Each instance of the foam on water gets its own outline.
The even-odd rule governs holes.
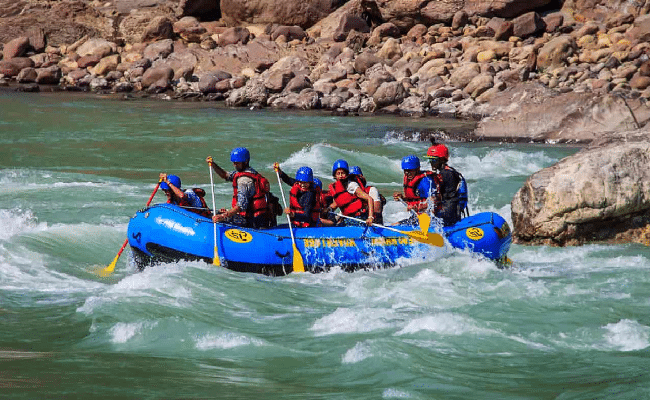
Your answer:
[[[400,160],[394,160],[384,156],[375,154],[368,152],[359,152],[345,149],[324,143],[318,143],[306,147],[292,154],[284,161],[280,163],[282,170],[291,176],[302,166],[310,166],[314,172],[314,175],[324,179],[324,184],[332,180],[332,160],[341,159],[345,159],[350,166],[356,165],[360,166],[366,177],[374,183],[381,184],[386,182],[386,174],[399,177],[402,173],[400,166]]]
[[[202,351],[217,349],[231,349],[244,346],[264,346],[264,341],[259,339],[249,337],[241,334],[230,332],[223,332],[218,334],[207,334],[195,336],[194,340],[196,349]]]
[[[530,153],[514,150],[500,148],[488,151],[484,156],[481,156],[469,153],[466,155],[455,156],[456,151],[452,148],[450,156],[450,164],[464,175],[468,179],[473,181],[476,180],[501,177],[528,176],[557,161],[557,160],[550,157],[543,151],[539,151]]]
[[[650,346],[650,327],[641,324],[634,320],[624,319],[614,323],[607,324],[604,328],[604,338],[607,345],[611,346],[612,349],[622,351],[633,351],[645,349]]]
[[[466,333],[486,335],[496,333],[493,331],[479,327],[474,320],[465,316],[446,312],[438,314],[431,315],[411,320],[405,327],[396,333],[397,336],[412,334],[422,331],[434,332],[441,335],[447,335],[458,336]]]
[[[354,347],[346,351],[342,358],[342,364],[354,364],[364,360],[373,356],[371,347],[368,342],[357,342]]]
[[[325,336],[338,334],[370,332],[390,328],[391,324],[387,323],[385,319],[391,319],[392,311],[386,309],[376,308],[367,308],[353,309],[344,307],[340,307],[330,314],[320,318],[312,325],[311,329],[316,336]]]
[[[126,343],[133,338],[141,334],[145,328],[150,329],[154,328],[158,324],[155,322],[141,322],[129,323],[119,322],[111,327],[108,332],[111,337],[111,343]]]
[[[39,223],[31,210],[25,210],[18,208],[9,210],[5,209],[0,209],[0,226],[3,226],[0,230],[0,241],[5,241],[16,235],[18,235],[30,232],[39,232],[47,229],[47,223]]]

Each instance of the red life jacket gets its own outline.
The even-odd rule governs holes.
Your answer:
[[[267,189],[269,186],[268,180],[260,174],[246,171],[241,172],[236,172],[233,176],[233,194],[232,207],[234,208],[237,204],[237,197],[238,191],[237,180],[241,177],[248,177],[252,179],[254,183],[255,190],[252,201],[250,202],[247,210],[243,210],[238,214],[244,217],[256,217],[268,214],[267,201],[266,197]]]
[[[418,186],[422,179],[428,176],[431,178],[435,190],[434,197],[435,207],[437,210],[440,206],[440,196],[439,192],[436,188],[440,187],[440,179],[439,175],[431,171],[424,171],[419,174],[414,176],[410,181],[405,175],[404,178],[403,184],[404,192],[404,201],[411,206],[415,206],[422,202],[427,197],[421,197],[417,192]]]
[[[292,222],[295,226],[300,227],[318,226],[320,221],[320,213],[322,209],[322,192],[317,186],[309,190],[312,191],[314,196],[314,203],[311,211],[310,222],[307,222],[292,220]],[[304,214],[304,210],[298,201],[298,194],[302,191],[299,185],[297,183],[292,186],[290,193],[290,210],[295,213]]]
[[[340,181],[338,180],[329,185],[329,192],[333,197],[334,201],[340,209],[342,213],[347,216],[357,216],[366,211],[363,201],[356,196],[349,193]],[[359,185],[365,192],[365,188],[359,180],[354,179]]]

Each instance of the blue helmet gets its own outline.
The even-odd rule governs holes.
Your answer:
[[[363,175],[362,170],[357,166],[352,166],[350,169],[350,174],[361,175],[359,176]]]
[[[418,157],[414,155],[409,155],[404,157],[403,156],[401,163],[401,167],[403,170],[407,170],[419,169],[420,167],[420,161]]]
[[[249,162],[250,160],[250,154],[248,150],[243,147],[239,147],[232,150],[230,156],[231,162]]]
[[[313,172],[311,168],[306,166],[303,166],[298,169],[295,177],[296,181],[305,182],[313,182]]]
[[[317,187],[322,190],[322,181],[318,178],[313,178],[313,184]]]
[[[181,187],[181,180],[178,176],[174,175],[167,175],[167,180],[174,186],[180,189]],[[169,190],[170,188],[168,184],[164,182],[161,182],[160,187],[161,189],[165,190]]]
[[[340,159],[335,161],[332,167],[332,175],[335,175],[336,170],[339,169],[344,169],[346,173],[349,173],[349,167],[348,162],[342,159]]]

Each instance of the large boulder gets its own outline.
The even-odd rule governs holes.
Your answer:
[[[3,52],[4,59],[9,59],[17,57],[23,57],[29,48],[30,44],[29,38],[25,37],[20,37],[10,41],[4,45]]]
[[[264,24],[296,25],[306,29],[310,27],[319,20],[327,16],[335,9],[337,2],[330,0],[316,0],[290,1],[280,2],[272,0],[221,0],[220,6],[222,18],[225,23],[231,26],[239,25],[243,23]]]
[[[558,93],[538,83],[526,82],[498,93],[486,104],[478,110],[484,115],[489,115],[479,122],[475,134],[480,137],[509,141],[525,138],[530,141],[538,142],[561,143],[582,142],[587,143],[609,132],[625,131],[634,126],[635,121],[646,121],[650,116],[650,108],[643,106],[639,100],[630,99],[624,100],[615,96],[596,96],[588,92],[580,93],[573,91],[565,93]]]
[[[508,0],[496,2],[483,0],[452,0],[448,1],[430,0],[405,0],[401,1],[385,0],[361,0],[361,5],[365,14],[370,16],[373,24],[388,22],[392,23],[404,33],[417,24],[424,24],[428,26],[438,23],[451,24],[455,15],[462,10],[471,16],[513,18],[522,14],[548,5],[552,0]]]
[[[576,245],[591,242],[647,242],[650,234],[650,143],[647,130],[621,133],[615,137],[594,142],[586,149],[532,175],[515,195],[511,203],[514,239],[516,243],[559,245]]]

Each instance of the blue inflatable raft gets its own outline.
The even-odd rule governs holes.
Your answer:
[[[492,260],[504,260],[511,243],[510,229],[506,221],[496,213],[481,213],[463,219],[455,226],[443,229],[444,243],[432,226],[427,240],[417,240],[421,234],[419,226],[402,225],[383,228],[379,227],[353,226],[310,228],[293,228],[296,246],[302,257],[305,270],[311,272],[321,272],[337,266],[347,271],[394,266],[404,259],[413,262],[428,261],[442,257],[455,248],[463,249],[467,248]],[[139,269],[161,262],[173,262],[181,260],[203,260],[212,264],[215,252],[214,233],[215,224],[217,232],[216,248],[221,265],[232,270],[243,272],[252,272],[276,276],[292,273],[293,246],[288,224],[268,229],[251,229],[220,223],[214,224],[211,220],[176,206],[167,204],[160,204],[138,211],[130,221],[127,233],[134,260]],[[432,241],[431,237],[440,239]]]

